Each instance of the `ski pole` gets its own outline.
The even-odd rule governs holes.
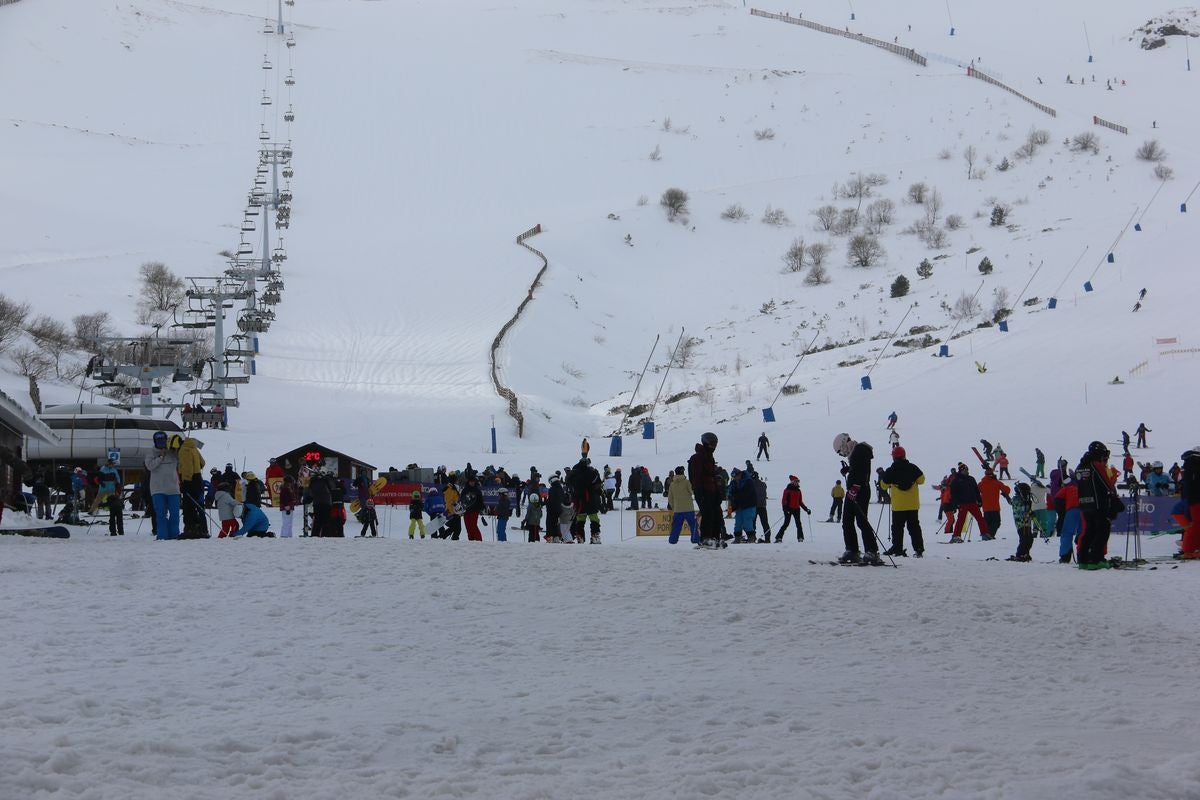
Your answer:
[[[873,530],[872,532],[878,548],[886,554],[879,536],[877,530]],[[881,504],[880,512],[877,523],[877,528],[881,523],[885,504]],[[889,561],[894,568],[898,568],[898,566],[891,555],[888,554]],[[890,504],[886,504],[890,508]]]

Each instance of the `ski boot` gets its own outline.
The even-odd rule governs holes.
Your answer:
[[[916,558],[923,558],[923,551],[914,551],[913,557]]]
[[[600,534],[597,532],[591,534],[590,543],[596,545],[601,544]],[[582,535],[579,540],[581,544],[583,542]]]
[[[949,543],[963,543],[962,537],[956,535],[950,539]]]
[[[883,555],[895,557],[908,557],[907,551],[902,548],[894,546],[884,551]]]
[[[766,536],[766,537],[759,539],[757,543],[771,543],[772,541],[770,537],[771,536]]]
[[[878,552],[873,551],[869,551],[863,554],[862,561],[863,565],[882,566],[883,562]]]
[[[857,564],[860,560],[860,554],[856,551],[846,550],[842,556],[838,558],[838,562],[842,564]]]

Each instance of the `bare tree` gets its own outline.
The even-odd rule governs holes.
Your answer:
[[[993,322],[997,323],[1011,314],[1011,309],[1008,307],[1010,296],[1009,290],[1004,287],[998,287],[993,291],[992,314]]]
[[[847,257],[850,265],[856,267],[869,267],[878,263],[886,256],[886,252],[881,243],[875,237],[864,234],[860,234],[851,238],[847,247]]]
[[[26,329],[36,345],[47,357],[50,362],[54,365],[56,378],[61,376],[61,359],[63,354],[71,348],[73,341],[72,337],[63,323],[47,315],[43,315],[36,318]]]
[[[1074,136],[1071,141],[1071,149],[1080,152],[1089,152],[1094,155],[1099,153],[1100,145],[1099,138],[1095,132],[1091,131],[1084,131]]]
[[[818,242],[807,246],[807,257],[810,264],[814,266],[822,266],[830,250],[829,244]]]
[[[790,273],[794,273],[802,271],[806,262],[806,246],[803,238],[795,238],[789,248],[782,257],[785,267],[784,271]]]
[[[764,212],[762,219],[762,223],[778,226],[788,225],[790,221],[786,213],[783,209],[774,208],[769,204]]]
[[[847,235],[853,232],[858,226],[859,216],[857,209],[851,208],[846,208],[841,210],[831,232],[837,235]]]
[[[1163,181],[1169,180],[1173,178],[1173,169],[1169,166],[1159,163],[1154,168],[1154,173],[1155,177]]]
[[[976,316],[981,310],[981,306],[977,299],[964,291],[955,302],[951,310],[951,317],[957,320],[965,320]]]
[[[828,231],[832,229],[838,217],[838,210],[832,205],[827,205],[819,207],[811,213],[816,217],[818,229]]]
[[[53,366],[49,358],[37,349],[26,346],[17,349],[11,355],[13,364],[19,375],[40,379],[49,374]]]
[[[687,212],[688,192],[678,188],[668,188],[662,195],[660,199],[660,205],[666,209],[668,219],[673,221],[679,215]]]
[[[749,216],[745,209],[739,203],[734,203],[729,206],[721,213],[721,218],[732,221],[745,221]]]
[[[28,303],[20,303],[0,294],[0,352],[7,351],[20,337],[23,333],[30,309]]]
[[[888,225],[894,221],[895,205],[891,199],[879,199],[868,205],[865,211],[865,225],[868,232],[874,234],[879,234]]]
[[[81,314],[71,318],[74,330],[74,344],[77,349],[89,351],[95,351],[101,348],[96,341],[114,334],[109,313],[104,311],[98,311],[90,314]]]
[[[925,201],[926,215],[926,220],[930,226],[936,225],[939,216],[943,206],[943,200],[939,191],[935,188],[930,191]]]
[[[184,282],[162,262],[145,262],[139,268],[141,279],[141,303],[150,311],[167,312],[183,299]]]
[[[928,187],[926,183],[922,182],[917,182],[910,185],[907,194],[909,200],[916,204],[921,204],[925,202],[925,198],[928,191]]]
[[[972,178],[974,173],[974,166],[978,156],[978,152],[974,145],[968,145],[963,152],[963,157],[967,165],[967,173],[968,179]]]

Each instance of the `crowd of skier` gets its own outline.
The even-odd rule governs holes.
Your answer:
[[[839,563],[879,565],[882,556],[907,557],[906,533],[915,558],[923,557],[926,544],[920,521],[921,488],[932,485],[938,505],[937,525],[953,545],[964,542],[974,525],[982,541],[994,540],[1002,524],[1002,502],[1009,504],[1019,543],[1010,561],[1030,561],[1035,531],[1060,538],[1059,560],[1092,569],[1104,566],[1112,521],[1126,508],[1121,493],[1134,497],[1179,495],[1175,517],[1182,531],[1181,558],[1200,558],[1200,448],[1188,449],[1168,471],[1161,461],[1137,462],[1130,448],[1145,448],[1149,428],[1140,423],[1133,437],[1122,431],[1121,470],[1109,463],[1112,455],[1106,443],[1094,440],[1074,466],[1061,457],[1047,476],[1043,450],[1035,449],[1035,471],[1013,482],[1008,453],[984,439],[976,449],[980,477],[962,461],[931,482],[900,445],[895,412],[887,418],[890,464],[876,467],[873,447],[842,432],[832,446],[842,460],[826,522],[841,524],[845,548]],[[779,499],[780,524],[773,537],[766,481],[750,460],[728,470],[716,463],[718,437],[709,431],[701,436],[689,461],[656,478],[645,466],[598,470],[590,461],[588,440],[583,440],[578,461],[545,476],[534,466],[526,476],[487,466],[481,473],[468,464],[461,470],[436,469],[430,486],[410,492],[408,537],[478,541],[492,518],[497,541],[507,541],[510,518],[529,542],[601,543],[601,516],[624,502],[629,510],[656,508],[663,503],[671,513],[670,544],[677,544],[686,527],[692,544],[717,549],[732,543],[780,543],[790,528],[800,543],[806,540],[801,514],[812,516],[796,475],[791,475]],[[116,466],[108,462],[89,477],[81,468],[56,477],[37,470],[28,478],[40,517],[51,518],[50,489],[55,484],[68,499],[58,521],[78,524],[81,509],[108,510],[110,534],[124,535],[123,507],[127,499],[146,511],[156,538],[209,538],[209,509],[217,513],[218,537],[275,536],[263,507],[271,500],[279,512],[279,537],[291,538],[297,510],[303,521],[300,536],[344,537],[350,509],[363,537],[378,535],[378,515],[367,478],[344,482],[317,467],[284,477],[269,500],[266,486],[253,472],[211,469],[205,478],[205,464],[194,439],[158,432],[141,481],[128,499]],[[890,547],[882,548],[880,534],[868,518],[873,489],[875,498],[890,508]],[[765,432],[758,438],[756,461],[770,460],[770,442]]]

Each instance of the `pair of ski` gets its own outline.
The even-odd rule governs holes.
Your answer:
[[[898,568],[898,564],[892,564],[882,561],[877,563],[865,562],[861,560],[850,562],[842,562],[834,560],[828,561],[819,561],[808,559],[809,565],[821,565],[826,564],[832,566],[857,567],[866,567],[870,566],[881,567],[893,567]]]

